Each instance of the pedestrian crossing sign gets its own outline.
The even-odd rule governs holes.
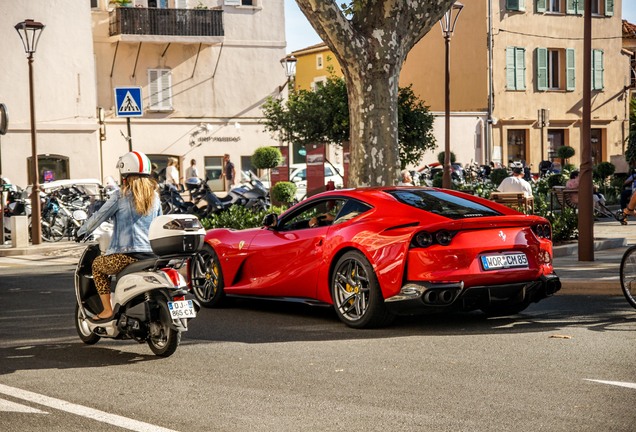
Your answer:
[[[143,115],[142,108],[142,104],[141,87],[115,87],[116,116],[121,117],[135,117]]]

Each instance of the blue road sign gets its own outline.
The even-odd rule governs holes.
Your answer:
[[[141,87],[115,87],[116,116],[121,117],[135,117],[143,115],[142,108],[142,102]]]

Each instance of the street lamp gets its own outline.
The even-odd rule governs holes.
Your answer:
[[[281,65],[285,70],[287,78],[286,82],[283,85],[279,86],[279,94],[290,81],[295,74],[297,59],[294,55],[289,55],[280,60]]]
[[[31,198],[32,206],[31,210],[32,218],[32,244],[36,245],[41,243],[41,219],[40,194],[39,176],[38,159],[36,137],[35,110],[33,75],[33,56],[36,51],[38,42],[45,25],[32,19],[28,19],[15,25],[15,28],[21,38],[28,61],[29,77],[30,105],[31,137],[32,151],[31,178],[33,186]]]
[[[445,153],[443,169],[442,188],[451,189],[451,173],[450,128],[450,40],[455,28],[459,16],[464,5],[459,2],[455,2],[451,8],[446,12],[440,21],[443,36],[445,40]]]
[[[281,93],[285,86],[289,83],[291,79],[295,74],[297,59],[294,55],[289,55],[280,60],[281,65],[285,70],[287,78],[286,83],[279,87],[279,93]],[[290,140],[287,140],[287,177],[289,181],[291,174],[291,169],[290,167],[293,160],[292,144]]]

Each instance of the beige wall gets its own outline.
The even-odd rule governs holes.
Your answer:
[[[126,37],[117,45],[118,37],[109,37],[107,1],[101,0],[99,9],[91,10],[89,1],[67,0],[27,0],[18,2],[5,2],[0,17],[0,50],[6,58],[1,67],[0,99],[9,109],[10,123],[9,134],[0,137],[2,174],[21,187],[27,184],[26,158],[31,155],[29,118],[27,61],[14,25],[29,17],[46,24],[35,59],[37,138],[39,153],[60,154],[69,157],[70,173],[73,178],[117,176],[115,165],[117,158],[128,150],[128,143],[121,135],[127,133],[126,120],[114,116],[114,86],[141,86],[144,97],[144,117],[131,119],[133,148],[151,154],[177,155],[188,161],[194,157],[201,168],[205,158],[229,153],[239,169],[241,156],[250,156],[258,146],[279,144],[262,127],[260,106],[268,96],[279,96],[279,88],[287,79],[279,60],[285,56],[284,0],[257,0],[254,7],[225,7],[223,0],[204,0],[199,3],[212,8],[222,7],[225,38]],[[172,68],[173,102],[174,111],[157,113],[148,112],[148,68]],[[105,108],[106,139],[100,144],[96,111],[98,106]],[[200,124],[210,124],[209,131],[193,136]],[[187,7],[196,7],[200,1],[188,0]],[[193,137],[199,146],[190,147]],[[189,163],[183,163],[182,172]]]
[[[28,18],[45,24],[33,62],[37,150],[39,154],[61,154],[69,157],[71,174],[77,177],[93,177],[96,170],[88,162],[96,159],[98,152],[97,126],[95,116],[96,99],[95,92],[95,68],[92,53],[90,10],[90,2],[78,2],[74,0],[53,0],[47,1],[26,0],[18,2],[3,2],[0,18],[0,49],[3,59],[0,69],[0,102],[7,106],[9,113],[9,129],[6,135],[0,137],[1,173],[22,188],[27,185],[28,176],[26,159],[32,155],[30,130],[28,64],[22,43],[13,26]]]

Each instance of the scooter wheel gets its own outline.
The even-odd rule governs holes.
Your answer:
[[[75,308],[75,324],[77,332],[80,338],[84,343],[88,345],[92,345],[96,343],[100,340],[100,336],[92,332],[90,328],[87,323],[87,320],[82,317],[78,303]]]

